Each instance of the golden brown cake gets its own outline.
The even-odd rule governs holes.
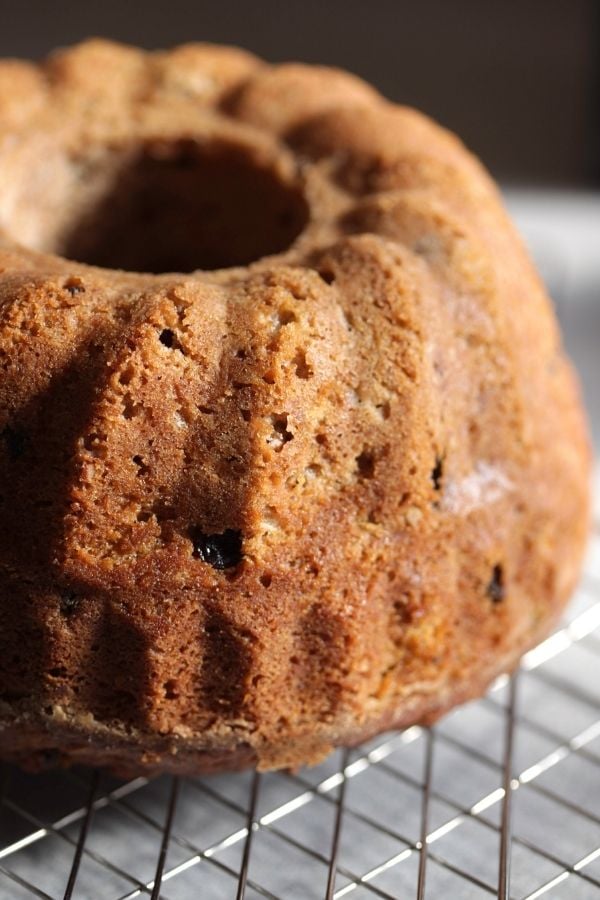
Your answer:
[[[199,772],[256,765],[263,769],[317,761],[332,749],[388,728],[432,721],[446,709],[479,693],[552,627],[577,579],[587,523],[588,445],[578,392],[546,295],[487,175],[457,139],[417,112],[390,104],[360,80],[339,71],[298,65],[270,66],[239,50],[197,44],[151,54],[100,40],[56,53],[40,67],[9,60],[0,67],[0,756],[31,765],[76,761],[131,771]]]

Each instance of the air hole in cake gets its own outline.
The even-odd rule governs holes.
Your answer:
[[[136,454],[131,458],[138,470],[136,474],[140,477],[144,476],[150,472],[150,468],[145,462],[141,455]]]
[[[228,529],[221,533],[206,534],[200,528],[191,528],[190,535],[193,545],[193,557],[209,564],[215,569],[222,570],[238,565],[242,558],[242,534],[239,530]]]
[[[53,667],[48,670],[48,675],[53,678],[64,678],[67,674],[67,669],[64,667]]]
[[[327,268],[322,268],[317,271],[322,280],[329,285],[333,284],[335,280],[335,273],[331,269]]]
[[[63,615],[68,617],[77,609],[80,603],[80,597],[74,592],[70,591],[66,591],[60,595],[60,610]]]
[[[356,459],[357,471],[361,479],[370,479],[374,477],[375,471],[375,457],[373,452],[369,450],[364,450]]]
[[[49,170],[44,197],[30,197],[24,185],[13,229],[7,224],[15,239],[33,249],[53,253],[72,260],[106,268],[151,273],[186,272],[244,266],[256,260],[286,250],[305,227],[309,217],[307,204],[295,178],[284,174],[279,167],[241,144],[216,140],[168,139],[110,148],[89,147],[88,156],[62,162],[60,180]]]
[[[437,456],[435,462],[434,468],[432,470],[431,474],[431,478],[435,491],[440,491],[442,486],[443,472],[444,465],[442,457]]]
[[[298,350],[293,360],[293,363],[295,367],[296,376],[301,379],[307,380],[312,376],[313,372],[311,366],[307,363],[306,354],[303,350]]]
[[[102,458],[105,454],[106,449],[105,444],[107,438],[105,434],[101,434],[96,432],[92,432],[83,438],[83,446],[93,457]]]
[[[380,404],[376,404],[375,407],[376,410],[381,419],[385,421],[389,419],[391,414],[391,404],[387,401]]]
[[[186,355],[186,351],[182,345],[176,332],[169,328],[165,328],[160,331],[158,336],[160,343],[168,349],[178,351],[184,355]]]
[[[171,679],[165,682],[163,686],[164,695],[166,699],[177,699],[179,695],[178,685],[176,681]]]
[[[79,278],[75,277],[71,277],[64,282],[64,287],[68,292],[72,296],[85,292],[85,287],[83,283]]]
[[[313,480],[320,477],[322,474],[323,470],[321,466],[317,464],[307,466],[304,470],[304,474],[307,481]]]
[[[277,320],[277,324],[281,327],[288,325],[297,321],[297,316],[292,310],[282,309],[277,312],[276,316]]]
[[[142,405],[134,401],[132,395],[128,393],[123,397],[123,417],[128,420],[132,419],[142,411]]]
[[[135,368],[130,364],[126,365],[119,375],[119,383],[125,385],[131,384],[135,376]]]
[[[273,430],[267,439],[267,442],[275,452],[281,452],[284,445],[293,439],[293,434],[288,429],[288,417],[286,413],[279,415],[273,415],[270,417]]]
[[[505,599],[505,579],[503,567],[501,564],[496,564],[493,568],[491,577],[486,589],[486,593],[493,603],[499,603]]]

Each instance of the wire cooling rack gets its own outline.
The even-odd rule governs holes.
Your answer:
[[[443,900],[484,897],[571,900],[600,898],[600,490],[594,528],[582,583],[559,630],[525,657],[517,676],[499,678],[485,698],[456,710],[431,730],[415,727],[380,737],[351,751],[339,751],[321,766],[296,773],[244,774],[192,779],[173,778],[118,780],[109,775],[82,769],[29,776],[10,766],[4,767],[0,799],[0,900],[83,898],[90,900],[132,900],[137,897],[167,900],[267,898],[278,900],[409,898]],[[559,308],[569,339],[570,302]],[[554,249],[550,258],[553,273],[565,280]],[[591,328],[574,325],[585,336]]]

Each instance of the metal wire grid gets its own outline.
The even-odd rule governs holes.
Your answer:
[[[124,782],[88,770],[28,776],[11,767],[5,768],[1,802],[0,839],[0,898],[79,898],[123,900],[146,896],[168,900],[191,897],[286,900],[324,897],[328,900],[412,897],[572,898],[600,898],[600,530],[596,528],[584,581],[572,607],[570,622],[525,657],[518,676],[499,679],[487,697],[455,712],[432,730],[417,728],[387,735],[357,749],[343,752],[316,769],[290,774],[220,776],[207,779],[139,778]]]

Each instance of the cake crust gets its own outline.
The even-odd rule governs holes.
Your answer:
[[[131,772],[201,772],[255,766],[266,769],[317,762],[338,745],[354,744],[383,729],[429,722],[456,704],[478,695],[554,625],[578,577],[588,524],[589,443],[576,380],[565,354],[548,298],[487,174],[456,138],[415,111],[390,104],[359,79],[334,69],[268,64],[236,49],[194,44],[155,54],[96,39],[58,53],[40,66],[0,61],[0,756],[28,766],[80,762]]]

